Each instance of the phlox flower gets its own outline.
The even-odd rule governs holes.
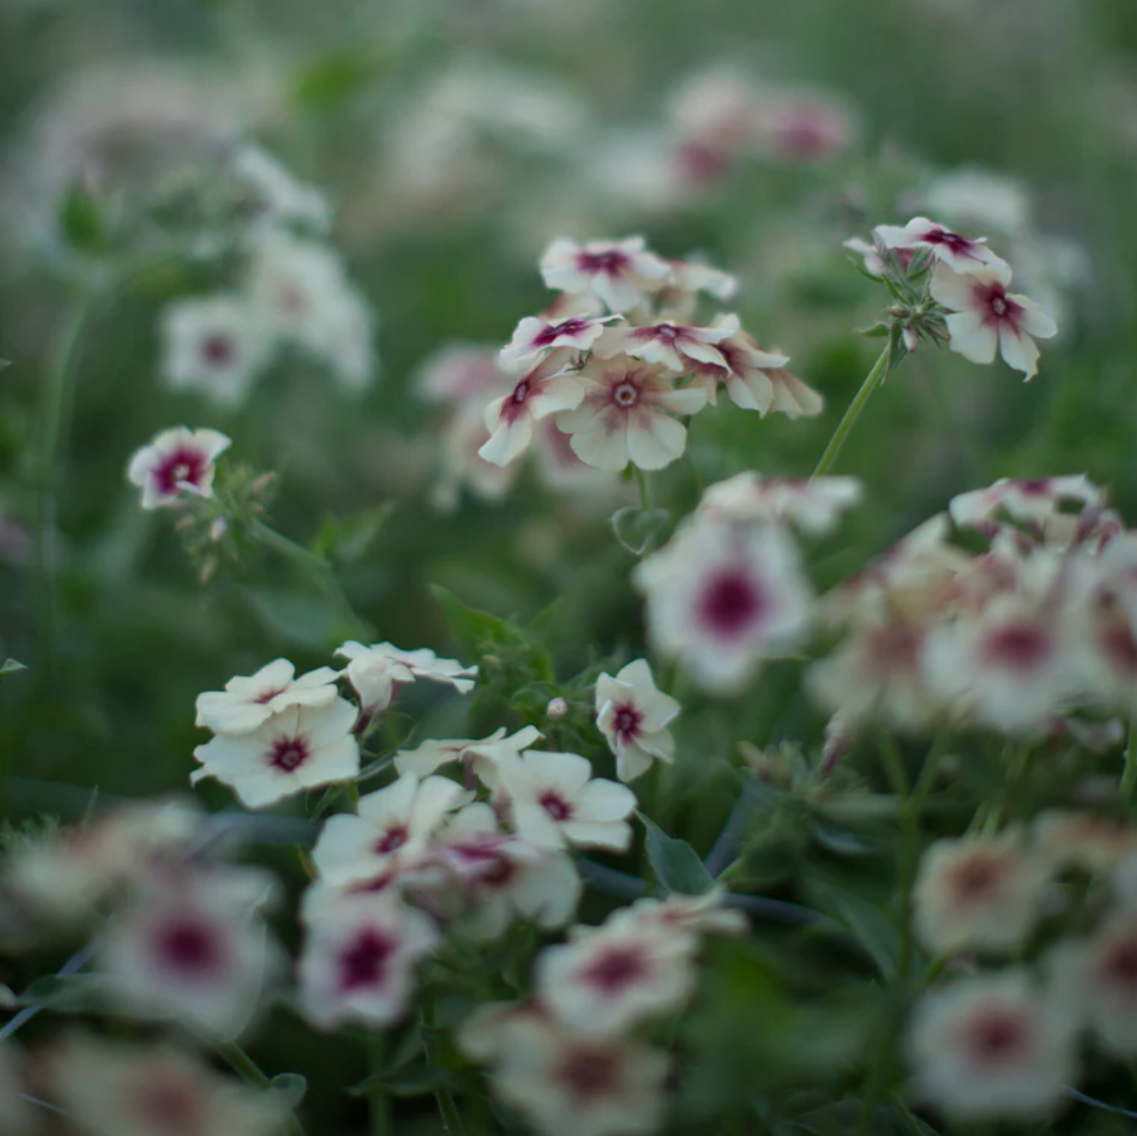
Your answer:
[[[161,432],[131,457],[127,475],[131,483],[142,488],[142,508],[148,510],[164,507],[174,507],[184,502],[186,493],[211,498],[216,458],[230,446],[231,439],[217,431],[206,429],[191,430],[185,427],[177,427]]]
[[[592,777],[592,765],[586,758],[573,753],[531,750],[524,754],[502,762],[500,766],[502,785],[509,796],[512,821],[518,835],[542,847],[596,847],[622,851],[630,845],[633,833],[627,819],[636,808],[636,797],[631,790],[615,782]]]
[[[140,1015],[174,1019],[212,1037],[231,1040],[247,1030],[263,998],[265,989],[279,968],[280,955],[257,909],[271,896],[272,881],[260,872],[242,869],[218,869],[214,871],[159,873],[109,925],[100,943],[98,963],[108,993],[126,1010]]]
[[[707,293],[716,299],[724,302],[732,299],[738,289],[738,279],[731,274],[703,263],[695,261],[673,260],[671,264],[671,274],[666,295],[671,307],[674,302],[672,298],[674,293],[693,296],[697,293]]]
[[[573,357],[568,348],[561,348],[551,354],[523,376],[509,393],[493,401],[486,409],[485,421],[490,437],[478,451],[480,458],[501,466],[508,465],[525,451],[533,440],[534,424],[557,412],[573,410],[579,406],[585,394],[585,388],[571,369]]]
[[[251,676],[236,676],[227,682],[223,691],[204,692],[196,699],[196,726],[208,728],[218,734],[240,735],[259,728],[273,715],[292,706],[322,707],[330,705],[339,696],[335,683],[339,673],[328,667],[322,667],[299,677],[294,677],[295,666],[287,659],[281,658],[268,664]]]
[[[814,91],[767,91],[760,107],[758,127],[759,144],[774,157],[787,161],[812,163],[826,160],[846,151],[853,143],[858,133],[855,119],[846,107],[826,94]]]
[[[950,348],[974,363],[991,363],[1000,350],[1007,365],[1023,372],[1027,381],[1036,374],[1039,352],[1032,337],[1048,338],[1058,334],[1055,323],[1038,304],[1021,294],[1007,293],[1012,274],[1008,265],[1001,261],[972,270],[966,275],[959,275],[943,264],[937,266],[931,281],[931,296],[951,312],[946,317]]]
[[[248,192],[256,221],[263,224],[302,224],[324,235],[331,229],[332,213],[327,200],[318,189],[300,182],[275,158],[260,146],[248,144],[241,147],[234,155],[231,162],[232,173]]]
[[[494,349],[465,342],[457,342],[444,345],[427,357],[418,367],[411,381],[414,391],[424,400],[435,403],[451,403],[490,394],[508,380],[507,374],[500,365]]]
[[[1076,524],[1078,516],[1087,511],[1096,515],[1106,508],[1106,491],[1095,485],[1084,475],[1065,475],[1035,479],[1016,479],[1002,478],[985,488],[966,492],[953,497],[949,504],[949,513],[953,522],[958,526],[976,529],[991,536],[1006,519],[1029,527],[1043,537],[1053,530],[1059,517],[1068,517],[1071,525]],[[1071,506],[1077,507],[1076,514],[1065,511]]]
[[[592,362],[576,374],[586,393],[577,409],[559,413],[555,419],[558,429],[569,435],[572,449],[581,460],[599,469],[621,471],[630,461],[642,470],[660,470],[681,456],[686,446],[686,427],[668,414],[694,415],[706,404],[703,392],[693,388],[678,390],[655,367],[622,357]]]
[[[818,415],[824,407],[823,398],[785,368],[790,358],[782,353],[765,351],[754,337],[740,328],[737,316],[723,312],[712,321],[711,328],[727,330],[731,333],[715,343],[715,348],[725,363],[725,369],[721,364],[700,362],[696,367],[693,385],[704,391],[709,403],[716,404],[719,387],[724,386],[732,402],[741,409],[756,410],[763,417],[771,411],[784,413],[791,419]]]
[[[233,1079],[219,1074],[201,1059],[163,1042],[129,1043],[75,1033],[54,1044],[44,1057],[43,1071],[50,1100],[72,1117],[80,1118],[84,1132],[126,1136],[278,1136],[288,1118],[280,1095],[250,1088]]]
[[[679,713],[680,705],[675,699],[659,691],[655,686],[650,666],[646,660],[640,658],[622,668],[615,677],[602,673],[597,680],[595,698],[598,726],[616,757],[617,775],[621,781],[629,782],[648,770],[655,758],[669,763],[674,761],[674,740],[667,727]]]
[[[579,1034],[611,1036],[625,1034],[641,1021],[672,1014],[685,1005],[695,988],[694,957],[699,941],[675,926],[667,927],[656,918],[643,919],[633,912],[619,912],[600,927],[572,927],[568,943],[547,947],[538,955],[535,970],[535,994],[550,1015],[567,1028]]]
[[[1015,829],[997,835],[940,840],[932,845],[922,858],[914,891],[915,930],[926,947],[939,955],[967,950],[1008,954],[1023,946],[1038,920],[1050,877],[1050,867]]]
[[[512,370],[528,366],[546,352],[567,349],[577,352],[589,351],[603,333],[607,324],[614,316],[596,317],[586,314],[575,314],[563,318],[525,317],[520,321],[509,344],[500,351],[498,359],[502,367]]]
[[[499,779],[495,769],[501,761],[518,755],[543,736],[535,726],[527,726],[507,737],[504,726],[483,739],[428,740],[413,750],[398,751],[395,757],[395,768],[401,774],[411,772],[424,779],[444,765],[460,761],[470,763],[474,771],[492,789]]]
[[[1126,859],[1137,851],[1137,831],[1123,820],[1089,812],[1060,809],[1048,809],[1036,816],[1033,823],[1033,840],[1039,852],[1057,870],[1067,867],[1076,867],[1095,875],[1109,874],[1119,867]]]
[[[720,885],[701,895],[693,896],[674,893],[661,900],[654,897],[645,897],[637,900],[625,909],[627,915],[645,926],[654,920],[669,933],[699,936],[711,934],[741,935],[748,931],[750,925],[741,911],[724,906],[725,891]]]
[[[196,390],[220,406],[238,406],[244,401],[253,382],[269,363],[275,348],[272,329],[250,301],[239,295],[220,294],[176,301],[164,309],[161,319],[162,356],[161,375],[163,382],[173,390]]]
[[[420,780],[414,773],[404,773],[394,784],[359,798],[356,815],[344,813],[331,817],[324,825],[312,854],[313,861],[321,877],[335,886],[380,875],[392,862],[393,857],[413,856],[424,847],[449,814],[471,800],[473,795],[454,782],[436,775]]]
[[[669,320],[641,326],[608,328],[596,342],[594,350],[598,358],[610,359],[622,354],[665,368],[677,375],[691,372],[699,366],[727,369],[727,361],[715,346],[738,330],[737,317],[729,317],[714,327],[700,327],[681,325]]]
[[[320,918],[309,923],[299,964],[300,1000],[305,1014],[318,1028],[331,1030],[348,1020],[381,1027],[393,1024],[404,1016],[413,993],[417,966],[441,941],[436,926],[426,915],[402,902],[389,891],[381,894],[343,893],[336,903],[321,907]]]
[[[955,273],[965,275],[985,265],[1006,265],[986,245],[986,238],[968,239],[925,217],[915,217],[904,226],[881,225],[874,228],[874,235],[889,249],[930,249],[936,260],[944,264]]]
[[[700,501],[698,516],[735,523],[785,521],[809,534],[822,535],[832,531],[843,513],[862,502],[863,486],[859,479],[845,476],[826,476],[809,479],[767,478],[754,471],[745,471],[707,488]]]
[[[458,506],[462,489],[467,487],[478,500],[495,501],[509,493],[521,466],[502,467],[487,461],[478,453],[490,438],[486,425],[484,404],[469,398],[457,405],[442,429],[439,479],[432,492],[432,505],[441,512],[452,512]]]
[[[359,695],[364,711],[373,714],[381,712],[389,706],[400,686],[418,679],[426,679],[451,685],[460,693],[468,693],[474,686],[478,667],[464,667],[455,660],[437,657],[431,649],[402,650],[387,642],[366,646],[353,640],[345,643],[336,649],[335,655],[348,659],[344,674]]]
[[[647,250],[643,237],[633,237],[618,241],[590,241],[582,245],[566,238],[557,238],[547,247],[540,261],[540,270],[545,283],[551,289],[576,295],[591,294],[604,303],[612,313],[620,313],[648,307],[650,295],[664,286],[671,272],[669,263]]]
[[[665,655],[679,657],[688,672],[701,686],[725,695],[741,692],[764,658],[790,653],[800,647],[810,621],[812,593],[792,539],[778,526],[766,525],[743,529],[712,522],[697,522],[678,534],[667,546],[643,560],[633,573],[634,584],[646,597],[646,619],[650,641]]]
[[[645,1136],[657,1130],[664,1118],[664,1086],[670,1063],[666,1053],[623,1038],[583,1036],[559,1026],[545,1014],[521,1008],[486,1006],[460,1032],[463,1049],[473,1057],[492,1061],[492,1086],[502,1101],[514,1108],[543,1136]]]
[[[1077,1024],[1050,993],[1037,987],[1023,970],[1008,969],[997,973],[964,978],[925,996],[916,1006],[909,1026],[908,1047],[913,1070],[911,1089],[917,1098],[943,1111],[951,1120],[962,1122],[993,1119],[1034,1120],[1055,1113],[1077,1073],[1075,1038]]]
[[[354,777],[359,773],[360,749],[352,731],[357,719],[356,707],[339,697],[326,706],[292,706],[275,714],[259,727],[240,736],[221,735],[194,750],[194,756],[203,767],[192,774],[191,783],[210,776],[232,787],[244,805],[253,809],[265,807],[303,791]]]

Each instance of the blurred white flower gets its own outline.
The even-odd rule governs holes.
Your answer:
[[[217,431],[206,429],[190,430],[184,426],[162,431],[146,446],[135,452],[130,461],[127,473],[129,481],[143,490],[142,508],[148,510],[164,507],[175,507],[183,502],[185,494],[190,493],[202,497],[211,497],[216,458],[230,446],[232,440]]]
[[[339,696],[335,681],[339,673],[328,667],[322,667],[296,678],[294,664],[281,657],[268,664],[251,676],[236,676],[227,682],[223,691],[204,692],[196,699],[196,726],[207,728],[218,734],[241,735],[259,728],[275,714],[292,706],[322,707],[330,705]]]
[[[246,808],[264,808],[300,792],[357,776],[360,764],[359,746],[352,732],[358,715],[355,706],[339,697],[326,706],[292,706],[275,714],[259,728],[239,736],[221,735],[194,750],[194,756],[203,767],[191,774],[191,783],[210,776],[232,787]]]
[[[647,250],[644,237],[632,237],[617,241],[591,241],[583,244],[564,238],[555,239],[543,253],[540,263],[542,277],[549,288],[574,295],[593,295],[615,313],[624,313],[648,307],[650,295],[664,286],[671,272],[669,263]]]
[[[702,895],[692,896],[674,893],[663,899],[645,897],[635,901],[625,909],[629,917],[633,917],[646,927],[653,920],[665,928],[665,933],[698,936],[712,934],[741,935],[748,931],[749,925],[745,915],[739,910],[728,908],[724,905],[725,889],[719,885]]]
[[[1068,867],[1075,867],[1095,875],[1109,875],[1137,851],[1137,831],[1122,819],[1089,812],[1060,809],[1047,809],[1037,815],[1032,824],[1033,844],[1057,872]]]
[[[964,167],[939,173],[925,186],[920,195],[922,202],[930,213],[947,218],[949,222],[960,227],[983,229],[991,228],[1000,233],[1015,234],[1032,226],[1032,207],[1029,194],[1019,181],[984,169]]]
[[[925,217],[915,217],[904,226],[879,225],[873,231],[887,249],[930,249],[935,259],[944,264],[956,274],[967,275],[987,264],[1010,268],[986,246],[986,238],[968,239]]]
[[[1050,536],[1061,514],[1074,518],[1087,510],[1096,516],[1105,509],[1106,491],[1095,485],[1084,475],[1065,475],[1034,479],[1017,479],[1001,478],[988,487],[963,493],[952,498],[949,504],[949,513],[955,525],[977,529],[990,537],[1007,520],[1027,525],[1043,536]],[[1070,506],[1077,506],[1077,515],[1069,512]]]
[[[231,160],[231,168],[235,176],[251,194],[254,207],[254,218],[258,221],[280,224],[297,223],[308,227],[321,234],[325,234],[331,229],[332,217],[330,206],[321,192],[314,187],[299,182],[284,165],[257,144],[247,144],[238,149]]]
[[[415,972],[419,963],[441,940],[435,925],[429,918],[388,892],[376,895],[347,893],[321,908],[319,919],[309,924],[299,964],[300,998],[305,1015],[319,1028],[330,1030],[348,1021],[383,1026],[394,1024],[406,1014],[415,987]]]
[[[845,511],[860,504],[863,497],[863,486],[859,479],[846,476],[825,476],[807,479],[764,477],[755,471],[745,471],[708,487],[700,500],[697,516],[734,523],[758,523],[770,521],[785,521],[811,535],[822,535],[832,531]]]
[[[236,407],[245,400],[253,382],[269,364],[276,346],[272,329],[252,302],[239,295],[219,294],[175,301],[164,309],[161,319],[162,356],[161,375],[163,382],[173,390],[195,390],[220,406]]]
[[[425,400],[438,403],[460,402],[496,391],[510,381],[507,373],[500,365],[497,353],[492,348],[466,343],[450,343],[438,349],[421,362],[410,382],[417,394]]]
[[[422,679],[445,683],[464,695],[474,688],[478,667],[463,667],[457,660],[440,658],[430,649],[403,650],[387,642],[366,646],[352,639],[337,648],[335,654],[348,660],[344,673],[358,694],[364,711],[371,714],[382,712],[389,706],[400,686]]]
[[[1075,1037],[1078,1025],[1048,992],[1035,986],[1022,970],[1009,969],[992,974],[963,978],[926,996],[916,1005],[909,1027],[908,1045],[913,1071],[911,1089],[915,1097],[936,1107],[952,1120],[962,1122],[992,1119],[1031,1120],[1049,1116],[1057,1110],[1077,1072]]]
[[[680,704],[675,699],[659,691],[655,686],[650,666],[646,660],[640,658],[623,667],[614,677],[604,673],[597,680],[595,698],[598,726],[616,757],[617,776],[625,783],[645,773],[655,759],[671,763],[674,759],[674,740],[667,727],[680,712]]]

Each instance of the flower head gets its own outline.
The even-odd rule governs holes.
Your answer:
[[[387,642],[366,646],[354,640],[344,643],[334,653],[349,660],[344,673],[359,695],[364,710],[373,714],[381,712],[389,706],[399,686],[422,678],[451,685],[460,693],[467,693],[474,687],[478,667],[463,667],[457,660],[440,658],[430,649],[403,650]]]
[[[328,707],[339,696],[335,683],[338,674],[330,668],[323,667],[296,678],[294,664],[282,658],[269,663],[251,676],[236,676],[226,683],[224,691],[204,692],[196,700],[196,724],[219,734],[239,735],[261,727],[272,715],[292,706]]]
[[[649,664],[642,658],[623,667],[615,677],[605,674],[599,676],[596,687],[597,724],[616,757],[617,774],[621,781],[627,782],[646,772],[655,758],[669,763],[674,760],[674,741],[667,727],[680,711],[679,702],[656,689]]]
[[[136,452],[129,463],[128,480],[143,489],[142,507],[148,511],[161,507],[174,507],[184,502],[186,493],[211,498],[216,458],[230,446],[231,440],[219,432],[208,429],[191,430],[185,427],[177,427],[161,432],[147,445]]]
[[[582,352],[590,350],[603,333],[608,322],[615,317],[597,317],[587,314],[577,314],[564,317],[525,317],[519,323],[510,342],[498,355],[499,363],[507,369],[523,369],[547,353],[565,349]]]
[[[754,471],[746,471],[707,488],[700,501],[698,516],[740,524],[783,520],[807,533],[819,535],[830,532],[836,525],[842,513],[861,503],[864,488],[858,479],[851,477],[820,477],[808,479],[766,478]]]
[[[878,225],[874,233],[887,249],[930,249],[936,260],[944,264],[955,273],[965,275],[986,265],[1006,265],[986,245],[986,238],[968,239],[925,217],[916,217],[903,226]]]
[[[543,736],[534,726],[527,726],[507,737],[504,726],[483,739],[428,740],[413,750],[398,751],[395,758],[395,767],[400,774],[411,772],[426,778],[444,765],[459,761],[470,763],[477,774],[492,789],[498,781],[496,766],[503,760],[516,756],[531,746]]]
[[[642,326],[609,328],[598,340],[594,349],[599,358],[609,359],[622,354],[662,367],[679,376],[701,366],[727,370],[727,360],[715,346],[738,330],[737,317],[729,317],[714,327],[699,327],[680,325],[670,320]]]
[[[575,295],[593,295],[612,312],[625,312],[648,307],[650,294],[663,287],[671,273],[670,263],[647,251],[643,237],[632,237],[619,241],[590,241],[582,245],[565,238],[557,238],[546,249],[540,263],[542,277],[549,288]]]

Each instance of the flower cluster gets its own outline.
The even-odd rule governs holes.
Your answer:
[[[532,445],[546,419],[567,439],[573,453],[587,465],[617,473],[630,463],[643,471],[663,469],[684,454],[687,433],[684,421],[715,400],[721,387],[735,404],[763,415],[775,409],[793,417],[820,413],[822,399],[786,370],[787,357],[762,349],[731,314],[720,314],[707,324],[692,323],[702,291],[724,300],[733,295],[737,283],[724,273],[695,263],[664,260],[646,248],[643,238],[579,243],[561,237],[550,244],[540,261],[544,283],[563,294],[542,316],[523,319],[498,359],[515,376],[509,389],[489,405],[484,418],[491,437],[478,451],[484,460],[505,467]]]
[[[577,925],[569,929],[567,943],[547,947],[536,956],[532,993],[528,1001],[485,1005],[464,1022],[458,1034],[459,1045],[472,1060],[490,1066],[494,1092],[544,1136],[556,1136],[565,1131],[565,1117],[571,1117],[573,1130],[585,1136],[630,1136],[657,1131],[664,1114],[664,1084],[671,1070],[668,1054],[637,1037],[647,1024],[681,1013],[695,992],[697,955],[704,934],[743,934],[747,923],[739,913],[720,907],[721,895],[713,892],[696,898],[675,894],[664,900],[644,899],[616,912],[598,927]]]

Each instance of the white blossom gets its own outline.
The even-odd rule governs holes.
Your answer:
[[[146,446],[138,450],[131,458],[128,469],[128,481],[143,489],[142,508],[148,510],[164,507],[174,507],[184,502],[186,493],[211,498],[216,458],[230,446],[231,440],[223,434],[209,429],[190,430],[184,426],[162,431]]]
[[[680,705],[675,699],[659,691],[655,686],[650,666],[646,660],[640,659],[624,666],[615,677],[602,673],[597,680],[595,700],[598,726],[616,757],[617,775],[621,781],[630,781],[647,771],[655,758],[669,763],[674,760],[674,740],[667,727],[679,713]]]
[[[930,249],[936,260],[944,264],[955,273],[965,275],[986,265],[1006,265],[986,245],[986,238],[968,239],[925,217],[915,217],[904,226],[880,225],[873,231],[887,249]]]
[[[758,523],[768,521],[785,521],[809,534],[822,535],[832,531],[845,511],[859,504],[863,497],[863,486],[859,479],[846,476],[824,476],[810,479],[770,478],[753,471],[745,471],[708,487],[700,500],[698,515],[734,523]]]
[[[223,691],[205,692],[198,696],[196,703],[196,726],[207,728],[218,734],[237,735],[247,733],[263,725],[273,715],[292,706],[322,707],[330,705],[339,696],[335,683],[339,673],[328,667],[322,667],[299,677],[294,677],[295,667],[288,659],[281,658],[268,664],[251,676],[236,676],[227,682]]]
[[[332,215],[328,201],[318,189],[300,182],[274,157],[256,144],[248,144],[241,147],[232,158],[231,168],[234,175],[250,194],[254,208],[255,220],[262,223],[285,224],[297,223],[306,226],[324,235],[331,229]]]
[[[403,650],[387,642],[366,646],[352,639],[337,648],[335,654],[349,660],[344,673],[359,695],[364,710],[372,714],[381,712],[388,707],[400,686],[422,678],[451,685],[460,693],[468,693],[475,685],[477,667],[464,667],[455,660],[437,657],[433,651],[426,648]]]
[[[492,789],[499,779],[496,768],[501,761],[516,756],[530,747],[543,736],[535,726],[527,726],[508,737],[504,726],[483,739],[463,739],[427,740],[414,749],[398,751],[395,757],[395,767],[400,774],[411,772],[424,779],[444,765],[460,761],[470,763],[474,772]]]
[[[543,279],[549,288],[574,295],[593,294],[613,312],[626,312],[648,306],[650,294],[663,287],[672,271],[668,262],[646,250],[643,237],[633,237],[618,241],[591,241],[581,245],[564,237],[554,240],[542,255],[540,266]]]
[[[698,366],[720,368],[725,373],[728,368],[727,361],[716,345],[738,331],[737,317],[731,316],[711,327],[697,327],[677,324],[671,320],[641,326],[608,328],[595,344],[594,351],[599,358],[610,359],[622,354],[662,367],[678,376],[690,372]]]
[[[531,365],[546,352],[568,349],[578,353],[590,350],[603,333],[608,322],[615,317],[595,317],[588,314],[576,314],[564,318],[526,317],[520,321],[509,344],[500,351],[498,358],[502,367],[509,369],[523,369]]]

